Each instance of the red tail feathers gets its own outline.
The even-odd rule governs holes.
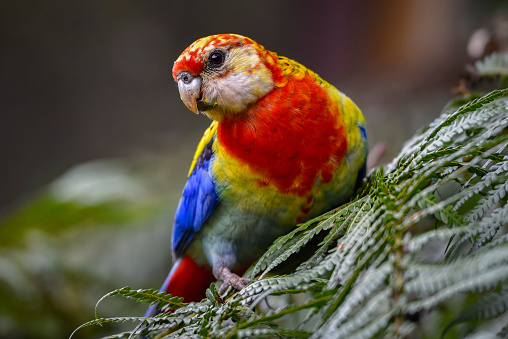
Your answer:
[[[184,256],[183,258],[175,262],[169,274],[160,290],[161,292],[165,292],[174,296],[184,297],[184,302],[196,302],[205,298],[205,294],[211,283],[215,282],[216,280],[208,266],[201,266],[188,256]],[[145,317],[152,317],[159,313],[157,304],[150,307],[145,314]],[[243,274],[250,265],[246,265],[236,273]]]
[[[169,280],[167,282],[167,286],[164,286],[166,293],[176,296],[183,297],[185,302],[199,301],[205,298],[205,293],[210,284],[216,280],[209,268],[205,266],[200,266],[188,256],[184,256],[180,262],[176,262],[177,267],[174,267],[170,273]]]
[[[205,298],[206,289],[216,280],[209,268],[205,266],[200,266],[193,260],[190,257],[186,256],[175,262],[169,274],[160,290],[172,295],[175,296],[183,297],[185,302],[199,301]],[[157,309],[157,304],[150,306],[145,315],[145,317],[152,317],[159,313]]]

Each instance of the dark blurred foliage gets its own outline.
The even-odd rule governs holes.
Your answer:
[[[93,317],[93,306],[100,296],[117,287],[157,287],[171,266],[169,245],[171,221],[194,149],[209,120],[192,115],[180,101],[171,76],[172,63],[189,44],[201,37],[218,33],[239,33],[253,38],[271,50],[299,61],[322,76],[354,99],[366,116],[370,144],[387,142],[386,160],[398,152],[402,143],[420,126],[434,119],[425,112],[437,112],[452,95],[450,89],[457,83],[466,63],[471,61],[466,52],[467,41],[475,29],[489,26],[494,16],[502,15],[506,3],[499,1],[415,0],[371,1],[207,1],[55,1],[24,1],[2,0],[0,4],[0,150],[0,211],[3,217],[0,227],[0,316],[0,337],[19,338],[64,338],[79,324]],[[112,305],[113,313],[140,314],[141,310],[127,310],[121,305]],[[95,162],[64,173],[77,164],[111,158],[125,160]]]

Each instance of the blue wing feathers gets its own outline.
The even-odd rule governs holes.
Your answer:
[[[364,164],[360,169],[358,172],[357,176],[354,190],[355,192],[362,186],[362,182],[366,174],[367,166],[366,168],[367,152],[365,152]],[[364,146],[366,150],[368,149],[367,142],[367,136],[366,131],[364,126],[359,124],[358,126],[360,130],[364,142]]]
[[[366,131],[364,126],[360,125],[358,125],[360,129],[362,136],[364,140],[367,140],[367,136]]]
[[[173,230],[173,235],[172,248],[176,256],[180,256],[185,250],[187,246],[193,237],[212,212],[218,201],[218,196],[215,189],[215,185],[212,180],[209,170],[209,166],[213,155],[212,150],[213,138],[204,148],[183,190],[181,199],[177,208]]]

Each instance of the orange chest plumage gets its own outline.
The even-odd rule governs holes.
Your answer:
[[[331,99],[327,91],[307,74],[301,79],[289,76],[285,86],[276,88],[260,100],[245,113],[226,119],[219,124],[217,132],[218,141],[229,155],[246,165],[263,179],[258,182],[259,186],[272,185],[281,192],[303,196],[309,193],[317,180],[326,183],[331,181],[334,173],[347,153],[348,148],[345,129],[341,119],[338,103]]]

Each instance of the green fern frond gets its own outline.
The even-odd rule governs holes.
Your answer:
[[[254,277],[262,271],[264,271],[264,275],[273,269],[290,256],[296,253],[316,235],[321,231],[327,229],[332,225],[330,216],[334,213],[330,211],[316,218],[306,222],[298,227],[294,230],[286,235],[279,238],[273,244],[256,263],[253,268],[249,269],[245,276],[252,278]],[[318,223],[317,227],[312,228],[316,223]]]
[[[508,289],[505,285],[500,291],[494,292],[489,294],[470,307],[461,312],[455,319],[450,322],[443,332],[443,336],[454,326],[462,322],[479,321],[494,318],[508,311]]]
[[[128,339],[132,337],[132,332],[130,331],[126,331],[128,332],[123,332],[108,336],[102,338],[105,339]]]
[[[97,308],[99,303],[106,298],[111,296],[119,295],[145,303],[154,304],[159,303],[157,307],[159,309],[169,304],[171,309],[177,309],[185,306],[185,304],[182,304],[183,298],[177,296],[173,297],[169,294],[152,289],[143,289],[133,290],[129,287],[124,287],[110,292],[104,296],[97,302],[96,307],[96,311],[95,315],[97,319]]]
[[[472,114],[464,118],[463,116],[468,113],[474,112],[498,98],[504,95],[508,92],[508,89],[502,89],[498,90],[495,90],[488,94],[479,98],[472,100],[461,107],[455,112],[446,117],[441,123],[440,121],[426,138],[429,141],[436,137],[439,133],[445,136],[446,134],[442,130],[450,126],[454,122],[453,130],[461,131],[459,125],[463,125],[463,129],[468,129],[470,125],[477,123],[481,120],[485,119],[490,115],[495,113],[491,110],[489,110],[483,114]],[[460,116],[461,120],[457,121]],[[448,138],[447,136],[442,138]]]
[[[147,319],[143,317],[114,317],[110,318],[98,318],[91,321],[85,323],[80,326],[71,334],[69,338],[72,338],[77,331],[85,327],[96,325],[102,326],[104,324],[108,323],[129,322],[143,322]],[[166,322],[168,321],[166,320],[162,320]],[[122,336],[125,334],[121,334]]]
[[[508,75],[508,53],[502,53],[494,52],[483,59],[479,60],[475,63],[475,67],[477,71],[480,75],[489,76],[493,75],[495,76],[500,75],[504,76]]]
[[[477,205],[469,214],[465,216],[465,220],[469,222],[473,222],[487,213],[492,207],[500,202],[506,195],[508,190],[508,186],[507,177],[504,176],[498,179],[502,182],[496,184],[485,196],[483,196]]]
[[[508,111],[507,88],[471,100],[459,107],[451,103],[435,121],[406,143],[400,154],[386,167],[372,170],[361,195],[351,202],[297,227],[290,233],[278,239],[248,272],[248,277],[256,279],[241,291],[228,293],[223,303],[216,301],[217,293],[213,286],[207,293],[207,299],[199,303],[184,304],[181,300],[153,290],[133,290],[125,288],[111,292],[106,296],[119,295],[149,303],[159,302],[176,311],[162,314],[154,318],[125,318],[97,319],[82,326],[134,319],[145,322],[144,332],[168,338],[187,337],[234,338],[239,337],[340,338],[406,337],[426,328],[418,321],[407,320],[413,315],[436,313],[453,320],[441,330],[458,331],[462,337],[476,333],[474,326],[464,328],[454,325],[464,321],[482,323],[507,314],[506,289],[498,287],[508,284],[508,208],[507,199],[508,157],[505,152],[508,145]],[[311,255],[302,259],[290,274],[270,276],[276,268],[299,258],[298,254],[312,245],[318,244]],[[462,311],[456,311],[448,304],[463,296],[477,301],[474,306],[462,307]],[[263,308],[261,301],[269,297],[279,301],[274,309]],[[497,328],[494,333],[504,333],[505,328]],[[141,335],[140,330],[131,333],[134,337]],[[496,292],[481,297],[496,287]]]

